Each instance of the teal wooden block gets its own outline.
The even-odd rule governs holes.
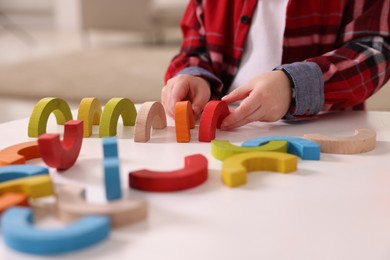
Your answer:
[[[111,201],[121,199],[122,195],[121,191],[120,172],[117,143],[117,137],[108,137],[103,139],[103,144],[104,158],[103,162],[104,166],[104,179],[106,195],[107,200]]]
[[[28,177],[32,176],[49,174],[49,172],[48,168],[40,166],[22,164],[24,165],[11,165],[0,167],[0,183],[16,179]]]
[[[288,141],[288,145],[287,152],[298,156],[304,160],[320,160],[320,145],[314,142],[304,138],[295,137],[287,136],[266,136],[264,137],[259,137],[250,139],[244,142],[241,146],[248,147],[252,147],[259,146],[271,141],[284,140]]]
[[[41,229],[34,226],[34,218],[32,208],[14,207],[5,212],[2,217],[1,223],[3,238],[7,246],[21,252],[39,255],[45,255],[66,253],[85,248],[93,245],[107,238],[109,234],[111,226],[109,217],[100,216],[89,216],[83,217],[71,224],[63,228],[55,229]]]

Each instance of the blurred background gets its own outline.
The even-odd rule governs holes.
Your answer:
[[[73,108],[77,108],[78,104],[83,97],[97,97],[104,103],[112,97],[129,97],[134,103],[160,99],[160,90],[163,85],[163,77],[169,61],[179,50],[181,38],[179,22],[188,0],[0,0],[0,112],[0,122],[28,117],[37,101],[44,97],[59,97],[65,99]],[[390,110],[390,86],[386,86],[368,101],[368,110]]]
[[[129,97],[134,103],[160,99],[160,91],[163,85],[163,77],[170,59],[179,51],[181,36],[179,23],[188,0],[0,0],[0,112],[0,122],[26,117],[29,117],[34,106],[39,99],[50,96],[64,98],[74,109],[83,97],[97,97],[104,103],[112,97]]]

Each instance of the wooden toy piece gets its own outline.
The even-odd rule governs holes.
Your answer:
[[[195,125],[194,117],[190,101],[180,101],[175,104],[175,114],[174,116],[175,122],[176,138],[177,142],[189,142],[191,138],[190,129],[194,129]]]
[[[340,154],[354,154],[367,152],[375,149],[376,143],[376,132],[371,129],[356,129],[353,136],[345,137],[333,137],[320,134],[305,134],[304,137],[315,142],[319,144],[321,148],[321,152],[325,153]]]
[[[59,134],[45,134],[39,137],[38,140],[39,148],[42,158],[47,165],[51,167],[56,168],[59,170],[65,170],[73,166],[76,161],[78,157],[80,152],[83,139],[83,121],[77,120],[72,120],[65,123],[64,137],[62,142],[61,142]]]
[[[0,166],[4,166],[12,164],[25,164],[26,160],[34,159],[40,157],[40,154],[37,141],[32,141],[30,142],[26,142],[10,146],[0,151]]]
[[[109,201],[120,199],[122,196],[121,189],[120,174],[119,163],[117,143],[117,137],[107,137],[103,138],[103,142],[104,158],[103,162],[104,166],[104,180],[105,185],[106,197]]]
[[[235,155],[230,157],[223,161],[222,168],[222,177],[224,184],[230,187],[234,187],[242,185],[246,183],[246,176],[247,172],[256,171],[275,171],[283,173],[287,173],[292,172],[297,170],[297,165],[298,157],[290,154],[277,152],[253,152],[249,153],[244,153]]]
[[[22,193],[27,195],[32,198],[38,198],[53,195],[54,191],[50,176],[48,175],[38,175],[34,176],[16,179],[0,183],[0,195],[12,192]]]
[[[61,220],[65,222],[70,222],[86,215],[102,215],[110,218],[113,227],[120,227],[145,219],[147,215],[147,204],[145,200],[123,198],[119,200],[111,201],[105,204],[92,204],[85,201],[85,191],[82,187],[72,186],[66,186],[59,189],[57,193],[57,203],[58,215]]]
[[[134,126],[137,115],[137,112],[135,106],[132,101],[127,98],[113,98],[108,101],[103,110],[100,121],[99,132],[99,137],[116,136],[116,130],[119,117],[120,116],[122,117],[123,125],[126,126]]]
[[[1,214],[7,209],[11,207],[18,206],[27,206],[29,205],[28,200],[28,196],[22,193],[7,193],[5,194],[0,196],[0,214]]]
[[[270,141],[283,140],[288,141],[288,145],[287,152],[298,156],[304,160],[320,160],[320,146],[316,143],[310,140],[303,138],[287,136],[266,136],[264,137],[259,137],[250,139],[244,142],[241,146],[248,147],[253,147],[257,146],[262,145]]]
[[[34,216],[31,208],[15,207],[6,211],[3,215],[1,222],[3,237],[6,245],[17,251],[39,255],[45,255],[65,253],[70,252],[91,246],[107,238],[110,231],[110,222],[109,218],[102,216],[86,216],[65,227],[50,229],[46,228],[42,229],[34,226]]]
[[[154,191],[165,192],[182,190],[191,188],[199,185],[207,179],[208,175],[208,165],[207,158],[200,154],[197,154],[185,157],[185,165],[183,169],[173,171],[161,172],[145,170],[134,171],[129,173],[129,186],[133,188],[148,191]]]
[[[88,137],[92,135],[92,126],[95,125],[99,125],[102,112],[102,108],[99,99],[91,97],[87,98],[83,98],[80,103],[78,110],[78,114],[77,118],[78,120],[82,120],[84,123],[84,132],[83,136]]]
[[[215,133],[217,128],[219,129],[223,120],[230,112],[227,103],[223,101],[211,100],[213,101],[208,102],[205,107],[200,119],[199,130],[199,134],[198,138],[200,142],[209,142],[215,138]]]
[[[254,147],[244,147],[233,145],[229,141],[225,140],[211,140],[212,146],[211,151],[213,156],[217,159],[222,161],[231,156],[235,155],[235,154],[251,152],[262,151],[266,152],[267,151],[282,152],[286,153],[287,151],[288,141],[271,141],[263,145]]]
[[[57,124],[62,125],[68,121],[73,119],[71,111],[69,106],[67,102],[62,99],[58,98],[51,97],[47,97],[40,100],[35,106],[30,117],[28,127],[28,137],[38,137],[42,134],[46,133],[47,122],[51,113],[55,113],[54,114],[56,118]]]
[[[140,142],[144,143],[150,140],[150,136],[151,128],[156,129],[161,129],[166,128],[167,124],[166,114],[163,105],[159,102],[145,102],[141,107],[138,113],[136,120],[134,134],[134,142]]]
[[[8,181],[15,179],[23,178],[33,176],[42,175],[46,175],[50,174],[48,168],[40,166],[32,165],[8,165],[10,166],[6,166],[0,167],[0,183]]]

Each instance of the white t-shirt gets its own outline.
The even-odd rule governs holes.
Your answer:
[[[285,28],[286,13],[288,0],[258,0],[257,8],[256,8],[251,25],[245,47],[241,63],[236,76],[229,90],[229,92],[242,85],[255,76],[267,72],[271,71],[276,67],[281,64],[282,54],[283,36]]]

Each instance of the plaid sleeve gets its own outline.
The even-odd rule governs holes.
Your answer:
[[[349,2],[347,8],[349,13],[345,14],[345,23],[339,36],[340,47],[321,56],[308,59],[307,61],[314,62],[318,64],[323,74],[325,103],[323,110],[327,111],[332,110],[338,110],[356,106],[362,103],[388,81],[390,77],[390,53],[389,49],[390,39],[389,26],[390,28],[390,0],[358,0]]]
[[[182,46],[179,53],[173,58],[168,67],[165,76],[165,82],[171,78],[179,74],[187,74],[200,76],[206,79],[210,84],[212,92],[220,91],[222,87],[222,82],[214,73],[209,53],[207,50],[204,24],[203,20],[204,10],[202,1],[191,0],[189,3],[181,21],[181,28],[183,36]]]

